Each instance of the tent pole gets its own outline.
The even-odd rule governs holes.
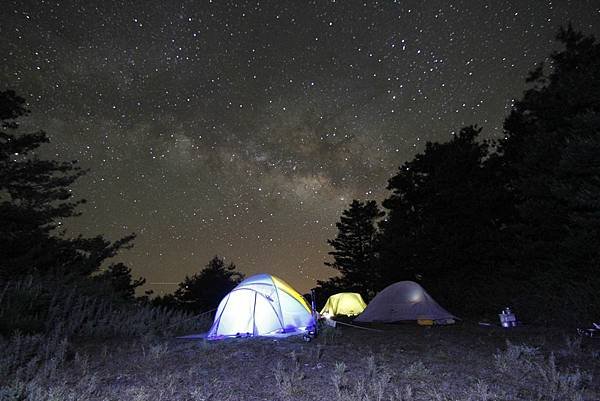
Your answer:
[[[257,296],[257,292],[255,292],[254,295],[254,302],[252,318],[253,320],[253,336],[257,335],[256,320],[256,310]]]

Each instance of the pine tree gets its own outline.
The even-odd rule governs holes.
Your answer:
[[[424,152],[400,167],[398,174],[389,180],[388,189],[393,192],[382,204],[388,211],[386,219],[381,222],[381,238],[379,242],[380,264],[388,284],[402,280],[418,280],[446,305],[463,314],[480,312],[487,307],[486,302],[474,303],[470,301],[479,297],[489,301],[492,288],[491,277],[497,273],[497,267],[502,261],[502,250],[498,246],[498,240],[502,235],[502,201],[505,197],[495,184],[493,170],[484,163],[489,155],[487,142],[478,142],[477,138],[481,130],[474,127],[465,127],[447,143],[427,143]]]
[[[145,278],[132,279],[131,269],[122,263],[117,263],[115,264],[111,264],[105,271],[94,277],[98,282],[108,284],[110,291],[123,300],[133,300],[135,296],[135,288],[142,286],[146,282]]]
[[[380,211],[375,201],[362,202],[354,200],[347,209],[343,211],[340,221],[336,225],[338,232],[336,238],[327,242],[336,250],[328,253],[334,257],[334,261],[325,264],[339,271],[340,276],[332,278],[329,282],[320,282],[320,287],[336,287],[345,291],[351,291],[358,292],[368,299],[372,297],[377,289],[378,274],[375,263],[375,243],[377,232],[377,220],[383,217],[384,213]]]
[[[36,154],[37,148],[49,141],[46,132],[20,133],[17,119],[29,113],[24,107],[25,101],[10,90],[0,92],[0,118],[2,122],[2,128],[0,132],[0,279],[9,279],[32,273],[47,274],[76,274],[82,276],[88,276],[99,269],[104,260],[115,255],[119,249],[128,247],[134,236],[131,235],[112,243],[101,236],[90,238],[67,238],[58,231],[64,219],[78,215],[75,208],[85,200],[73,201],[70,186],[86,172],[78,168],[77,161],[62,162],[40,159]]]
[[[600,241],[600,113],[586,113],[574,119],[565,146],[561,152],[561,158],[554,176],[549,184],[551,195],[556,199],[556,203],[563,205],[565,216],[561,219],[564,223],[564,235],[556,242],[552,260],[543,270],[545,283],[552,283],[552,292],[546,298],[547,305],[550,298],[556,306],[555,310],[558,316],[562,317],[566,314],[584,320],[600,315],[600,302],[596,301],[600,284],[600,249],[598,245]]]
[[[216,256],[206,265],[204,269],[190,277],[186,276],[174,294],[174,298],[178,306],[183,309],[196,313],[204,312],[216,308],[223,297],[242,281],[244,277],[242,273],[235,271],[236,267],[232,262],[226,266],[223,259]]]
[[[600,106],[600,47],[591,36],[587,37],[569,27],[559,32],[558,39],[566,48],[551,55],[552,69],[547,72],[541,64],[527,79],[533,85],[517,103],[505,123],[506,139],[499,145],[499,159],[506,187],[511,193],[517,209],[515,222],[508,227],[517,244],[510,252],[522,289],[518,304],[534,319],[541,309],[558,320],[567,314],[572,318],[592,315],[593,308],[581,308],[590,296],[589,286],[598,286],[598,261],[594,243],[597,239],[598,221],[594,218],[598,212],[598,169],[597,138],[600,134],[598,119]]]

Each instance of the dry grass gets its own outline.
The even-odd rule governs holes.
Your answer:
[[[180,340],[167,336],[146,335],[129,338],[81,338],[68,342],[57,333],[47,338],[19,335],[3,340],[0,400],[140,400],[315,400],[384,401],[457,400],[485,401],[498,400],[599,400],[600,389],[593,378],[600,368],[600,361],[593,356],[600,346],[594,344],[573,356],[560,333],[545,335],[534,329],[488,332],[465,324],[461,327],[428,329],[406,325],[390,327],[382,333],[373,334],[344,328],[343,340],[330,345],[324,337],[305,344],[300,338],[274,339],[235,339],[224,341]],[[448,347],[445,353],[440,352],[440,346]]]
[[[28,335],[17,332],[0,339],[0,401],[67,400],[90,401],[131,400],[140,401],[265,400],[423,401],[428,400],[494,401],[555,400],[588,401],[600,399],[600,344],[589,339],[583,344],[581,339],[559,330],[549,331],[534,327],[506,330],[479,327],[465,323],[456,326],[427,328],[409,324],[380,327],[383,331],[375,332],[343,327],[325,331],[314,341],[306,344],[301,338],[273,339],[234,339],[223,341],[179,340],[174,337],[179,333],[196,333],[206,329],[208,322],[142,306],[121,308],[99,300],[85,299],[74,293],[53,302],[52,315],[55,319],[44,334]]]

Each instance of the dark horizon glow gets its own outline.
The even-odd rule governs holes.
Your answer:
[[[336,235],[335,222],[353,199],[384,199],[388,179],[428,141],[445,141],[466,124],[480,124],[485,138],[501,138],[503,118],[524,90],[526,73],[556,49],[554,38],[559,26],[571,21],[575,29],[599,37],[600,5],[594,1],[489,2],[475,1],[390,1],[368,2],[342,1],[86,1],[8,1],[1,10],[2,89],[11,88],[27,99],[32,115],[22,123],[24,129],[45,129],[53,141],[43,149],[43,156],[65,160],[76,159],[91,171],[74,186],[75,197],[89,200],[80,209],[82,216],[63,222],[68,234],[104,235],[113,240],[135,231],[135,247],[115,258],[128,264],[136,275],[144,276],[157,293],[172,291],[184,276],[196,273],[215,255],[223,256],[247,275],[263,272],[280,276],[302,293],[335,272],[323,265],[329,250],[326,240]]]

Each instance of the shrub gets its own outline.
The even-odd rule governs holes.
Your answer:
[[[578,369],[561,371],[557,366],[554,352],[544,359],[538,348],[525,345],[514,345],[507,341],[507,347],[505,351],[498,351],[494,356],[494,365],[502,374],[508,376],[511,384],[508,396],[518,398],[518,394],[525,395],[530,398],[551,401],[563,400],[574,401],[582,401],[585,387],[591,380],[591,375]]]
[[[534,366],[534,360],[538,358],[539,354],[539,350],[538,348],[525,345],[516,345],[507,340],[506,343],[506,347],[505,351],[499,350],[494,354],[494,365],[497,370],[512,377],[513,379],[520,380],[532,371]]]
[[[293,351],[289,354],[291,362],[290,363],[286,363],[281,360],[278,361],[274,372],[275,382],[282,399],[286,400],[289,399],[293,399],[293,395],[297,395],[301,386],[300,382],[305,378],[298,355]]]
[[[567,370],[562,372],[557,368],[554,354],[552,352],[544,363],[536,363],[537,372],[542,380],[543,384],[538,387],[538,392],[542,399],[552,401],[562,400],[569,401],[582,401],[586,384],[591,380],[591,376],[585,372],[581,372],[577,369],[573,371]]]

